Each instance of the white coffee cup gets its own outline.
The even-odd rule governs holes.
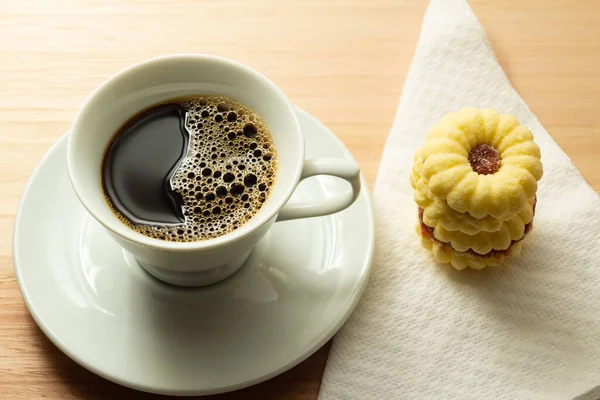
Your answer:
[[[230,60],[210,55],[183,54],[157,57],[134,65],[119,72],[98,87],[85,102],[75,118],[69,135],[67,157],[69,175],[74,189],[80,201],[93,217],[104,226],[121,247],[135,257],[144,269],[160,280],[179,286],[199,286],[214,283],[231,275],[243,264],[257,243],[277,221],[322,216],[338,212],[350,206],[358,197],[360,190],[359,166],[355,163],[344,159],[321,158],[305,160],[304,155],[304,136],[295,109],[280,89],[265,77],[251,68]],[[229,96],[241,102],[262,116],[271,133],[278,158],[278,169],[275,183],[268,198],[256,215],[236,230],[217,238],[193,242],[173,242],[156,239],[141,234],[122,223],[108,206],[101,180],[101,166],[107,146],[117,131],[131,116],[152,105],[180,96],[216,94]],[[326,200],[297,203],[287,203],[299,182],[314,175],[331,175],[348,181],[353,189]]]

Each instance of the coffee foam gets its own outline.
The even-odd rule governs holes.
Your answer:
[[[225,96],[197,96],[190,98],[173,100],[168,103],[180,104],[186,111],[185,127],[189,134],[187,154],[181,161],[170,180],[171,189],[180,197],[186,222],[176,225],[150,225],[134,224],[125,220],[130,227],[147,236],[168,241],[188,242],[215,238],[236,230],[255,215],[269,196],[276,178],[277,158],[274,146],[268,129],[261,117],[239,102]]]

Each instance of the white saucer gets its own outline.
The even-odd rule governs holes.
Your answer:
[[[246,264],[235,274],[223,282],[204,288],[186,289],[171,287],[152,278],[132,258],[127,256],[79,203],[70,185],[66,169],[66,140],[64,136],[47,154],[32,176],[21,201],[15,225],[13,254],[16,273],[25,302],[38,325],[56,346],[80,365],[109,380],[142,391],[174,395],[202,395],[229,391],[255,384],[281,373],[304,360],[329,340],[347,319],[357,303],[367,283],[374,247],[373,215],[366,183],[358,201],[348,209],[333,216],[278,223],[259,244]],[[306,137],[307,157],[327,156],[352,158],[340,141],[324,126],[305,112],[298,110]],[[300,200],[321,196],[330,197],[345,183],[327,176],[304,181],[294,196]]]

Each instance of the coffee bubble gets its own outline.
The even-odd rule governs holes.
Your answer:
[[[189,135],[187,151],[169,182],[172,190],[180,199],[185,222],[180,225],[128,225],[145,235],[163,240],[184,242],[205,240],[221,236],[241,227],[256,214],[263,204],[273,184],[277,169],[277,160],[270,134],[262,118],[244,105],[228,97],[207,95],[177,99],[167,102],[181,106],[185,111],[185,127]],[[258,190],[251,189],[258,186]]]

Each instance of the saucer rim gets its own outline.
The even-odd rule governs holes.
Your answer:
[[[35,323],[49,340],[64,354],[76,363],[93,373],[109,381],[128,388],[149,393],[172,396],[200,396],[226,393],[246,388],[263,382],[273,378],[291,369],[307,359],[324,346],[343,326],[354,311],[366,288],[372,272],[376,238],[375,233],[375,219],[371,193],[362,171],[360,175],[362,187],[360,196],[364,196],[368,217],[368,221],[365,225],[369,230],[366,252],[366,266],[355,291],[348,296],[348,307],[338,320],[321,338],[300,351],[300,355],[282,366],[260,376],[233,384],[208,389],[178,390],[165,389],[124,381],[120,377],[109,372],[100,370],[81,358],[75,353],[70,351],[57,335],[43,323],[35,308],[30,302],[30,294],[22,282],[21,270],[16,249],[20,246],[17,234],[23,211],[23,204],[30,190],[35,179],[42,169],[42,165],[46,163],[63,141],[67,141],[69,131],[66,131],[46,152],[30,176],[20,198],[13,226],[12,244],[13,262],[17,283],[26,306]],[[300,122],[305,118],[317,124],[323,132],[328,134],[345,152],[347,157],[354,160],[352,155],[342,141],[318,119],[294,104]]]

